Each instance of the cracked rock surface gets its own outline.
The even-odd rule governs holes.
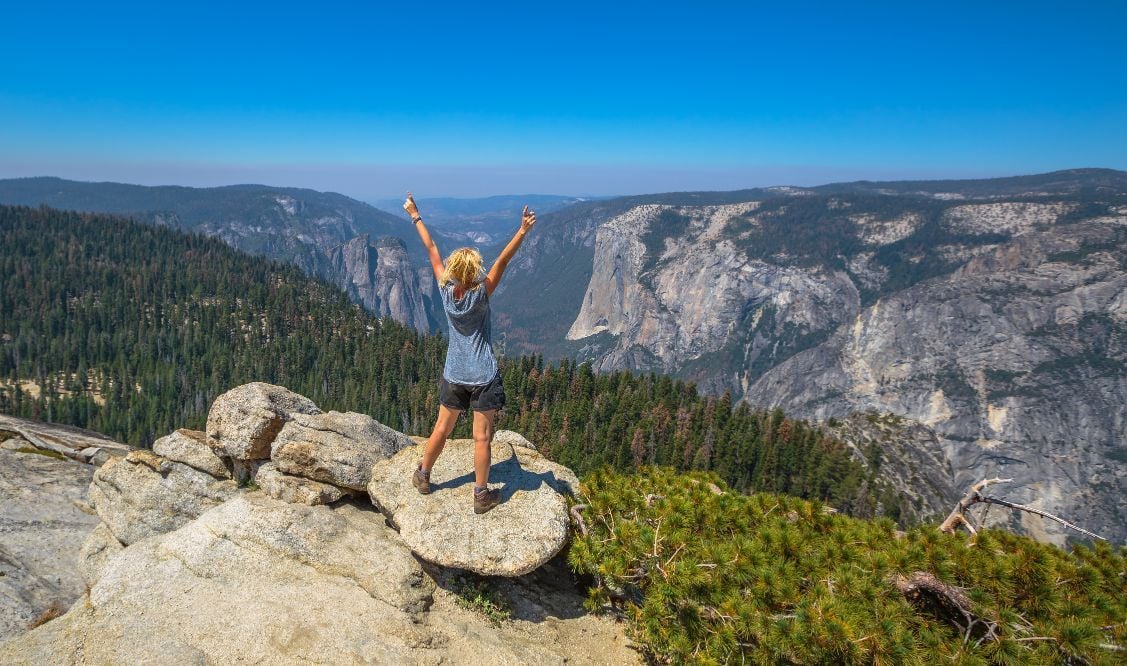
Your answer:
[[[231,389],[216,398],[209,411],[206,428],[206,435],[223,456],[242,461],[266,459],[270,457],[270,448],[274,438],[293,414],[318,414],[322,411],[309,399],[283,387],[262,382],[253,382]]]
[[[230,498],[238,488],[233,480],[219,479],[182,463],[169,460],[146,451],[138,450],[123,458],[112,458],[95,472],[89,492],[90,501],[99,516],[121,543],[128,545],[148,537],[177,529],[209,509]]]
[[[366,414],[331,412],[312,415],[294,414],[277,435],[271,447],[271,460],[281,472],[361,491],[366,489],[374,463],[412,445],[408,437],[380,423]]]
[[[0,449],[0,641],[26,631],[30,622],[53,605],[67,607],[82,595],[83,583],[75,565],[83,538],[99,522],[97,517],[83,510],[85,495],[95,468],[72,460],[61,460],[44,455]]]

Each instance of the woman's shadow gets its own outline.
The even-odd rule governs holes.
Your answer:
[[[536,473],[522,467],[518,458],[514,447],[510,444],[502,444],[509,450],[509,456],[502,460],[493,462],[490,468],[489,479],[490,484],[498,486],[501,493],[501,503],[506,502],[519,491],[537,491],[544,483],[562,495],[570,495],[577,489],[570,488],[570,483],[557,477],[553,471]],[[475,482],[475,473],[471,471],[465,474],[431,485],[432,492],[458,487]]]

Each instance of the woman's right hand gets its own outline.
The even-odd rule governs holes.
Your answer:
[[[527,205],[525,205],[522,212],[521,229],[526,235],[532,228],[536,221],[535,212],[529,210]]]
[[[418,210],[414,200],[410,192],[407,193],[407,198],[403,206],[404,210],[409,214],[412,219],[419,217]]]

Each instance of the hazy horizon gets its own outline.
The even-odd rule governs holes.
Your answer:
[[[673,171],[662,175],[655,181],[669,183],[668,187],[653,189],[586,191],[577,190],[545,191],[530,189],[436,192],[409,186],[411,179],[405,175],[400,177],[408,186],[396,191],[367,190],[361,184],[365,180],[358,177],[332,178],[324,175],[324,169],[316,169],[319,175],[302,178],[303,169],[294,167],[294,178],[288,179],[289,169],[243,169],[227,166],[197,171],[175,168],[170,171],[177,180],[170,180],[140,165],[123,168],[97,168],[90,177],[83,168],[65,167],[50,171],[24,173],[0,163],[0,179],[53,177],[82,182],[104,182],[145,186],[176,186],[200,188],[248,185],[301,188],[342,194],[367,203],[398,198],[410,189],[417,197],[472,199],[507,196],[538,195],[603,198],[685,191],[728,191],[779,186],[813,187],[826,184],[867,180],[880,182],[914,180],[980,179],[1033,175],[1053,171],[1093,168],[1116,168],[1097,165],[1069,165],[1049,170],[992,173],[975,170],[944,172],[913,170],[902,173],[878,174],[863,169],[827,171],[826,175],[837,174],[841,177],[819,177],[814,172],[806,173],[800,169],[765,170],[746,180],[739,174],[696,174],[683,178]],[[397,167],[370,167],[381,173]],[[339,186],[349,182],[358,183],[355,189]],[[654,175],[639,167],[644,177]],[[773,180],[767,172],[780,175]],[[590,176],[590,167],[581,174]],[[793,174],[794,178],[786,179],[784,174]],[[412,167],[423,171],[429,167]],[[250,174],[242,179],[238,174]]]

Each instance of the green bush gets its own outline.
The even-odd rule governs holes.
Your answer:
[[[715,474],[680,474],[664,468],[645,468],[633,476],[605,470],[588,475],[582,487],[582,511],[589,532],[575,541],[568,557],[575,571],[596,577],[588,602],[593,609],[618,606],[630,617],[632,635],[656,662],[728,663],[1114,663],[1123,657],[1114,647],[1127,645],[1127,558],[1122,551],[1102,544],[1069,552],[1005,532],[986,530],[975,536],[940,534],[933,524],[898,533],[892,521],[851,519],[814,502],[772,494],[743,495],[730,491]],[[965,594],[974,623],[966,632],[967,618],[909,602],[894,583],[917,572],[924,572]]]
[[[453,579],[453,589],[457,603],[461,606],[481,614],[495,626],[499,626],[503,622],[510,619],[512,610],[510,604],[504,596],[487,578],[467,574]]]

